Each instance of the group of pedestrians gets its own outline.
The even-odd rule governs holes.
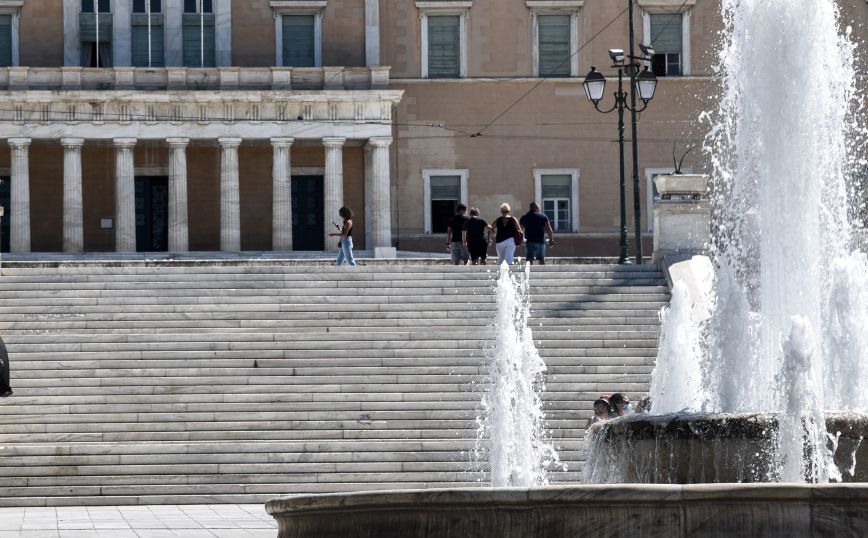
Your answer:
[[[528,212],[519,219],[512,216],[510,204],[506,203],[501,204],[499,217],[490,224],[479,216],[479,209],[474,207],[469,210],[469,217],[465,215],[467,208],[464,204],[458,204],[456,214],[451,219],[447,228],[446,245],[450,250],[452,263],[456,265],[477,264],[486,264],[488,251],[494,237],[498,266],[502,263],[513,264],[515,249],[524,244],[526,249],[526,258],[531,263],[545,264],[546,234],[549,245],[553,244],[553,229],[549,219],[536,202],[532,202]]]

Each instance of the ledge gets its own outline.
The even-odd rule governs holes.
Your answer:
[[[670,11],[674,10],[681,12],[687,9],[694,7],[696,3],[696,0],[637,0],[637,4],[640,8],[647,9],[665,9]]]
[[[470,9],[473,4],[473,0],[416,0],[415,4],[418,9],[428,10],[447,9]]]
[[[389,537],[448,538],[456,536],[504,537],[504,521],[509,521],[510,536],[532,536],[538,538],[561,538],[579,536],[631,536],[639,529],[646,538],[670,538],[677,536],[729,537],[739,535],[739,530],[763,529],[763,536],[851,535],[868,529],[868,513],[863,508],[868,499],[868,484],[724,484],[668,485],[617,484],[534,488],[460,488],[448,490],[416,490],[295,496],[269,500],[265,510],[279,521],[279,538],[315,538],[338,536],[345,538]]]
[[[535,9],[578,9],[583,7],[584,0],[526,0],[525,4],[528,8]]]
[[[272,9],[324,9],[327,5],[327,0],[270,0],[269,4]]]
[[[226,67],[220,68],[139,68],[125,67],[98,69],[74,67],[42,68],[16,67],[0,68],[0,91],[65,90],[137,90],[148,91],[175,90],[184,91],[221,90],[319,90],[326,89],[357,90],[388,89],[390,82],[390,66],[376,67],[361,67],[291,68],[287,67],[255,68]]]

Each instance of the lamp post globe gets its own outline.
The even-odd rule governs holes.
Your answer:
[[[588,100],[596,105],[598,103],[602,100],[605,91],[606,81],[605,77],[601,73],[596,70],[596,67],[592,67],[590,72],[586,76],[583,84]]]
[[[640,98],[646,105],[653,99],[656,89],[657,83],[657,79],[653,72],[646,67],[637,77],[635,90],[638,94]]]

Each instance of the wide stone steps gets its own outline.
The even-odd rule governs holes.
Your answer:
[[[475,485],[487,479],[487,464],[471,464],[482,392],[487,388],[485,352],[493,337],[490,326],[496,308],[492,289],[496,268],[393,264],[361,266],[353,269],[269,261],[243,260],[202,262],[4,263],[0,280],[0,331],[12,356],[15,396],[0,402],[0,505],[256,502],[289,493]],[[595,399],[603,392],[624,392],[636,397],[647,392],[659,335],[659,310],[669,299],[664,276],[654,266],[552,265],[531,268],[531,327],[541,356],[548,365],[542,398],[548,427],[566,469],[552,470],[553,483],[580,480],[583,432]]]

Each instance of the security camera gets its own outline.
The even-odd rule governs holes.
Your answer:
[[[622,63],[625,59],[625,55],[623,49],[609,49],[608,53],[611,59],[615,63]]]

